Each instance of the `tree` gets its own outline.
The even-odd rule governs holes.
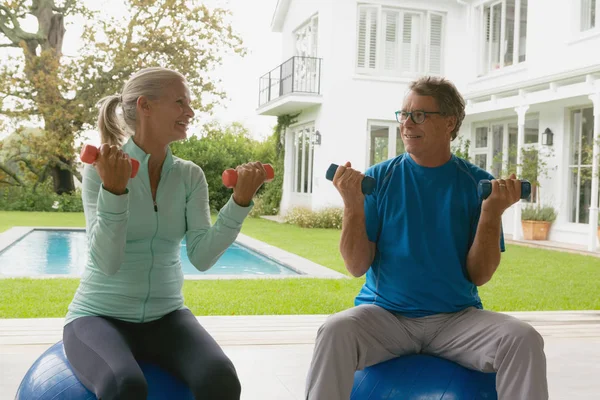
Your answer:
[[[138,69],[151,66],[169,67],[184,73],[188,80],[194,98],[193,105],[199,113],[210,113],[215,105],[225,97],[211,73],[220,63],[224,52],[245,53],[241,40],[233,31],[228,21],[229,11],[220,8],[210,9],[197,0],[125,0],[125,16],[117,18],[90,10],[75,0],[9,0],[0,6],[0,47],[12,47],[20,49],[20,54],[5,61],[0,66],[0,116],[36,122],[43,126],[44,136],[29,139],[26,146],[32,152],[22,154],[19,160],[42,177],[49,175],[53,178],[55,192],[61,193],[74,191],[74,141],[84,130],[93,129],[97,115],[96,102],[106,95],[119,93],[125,80]],[[71,58],[63,57],[63,44],[69,19],[82,16],[86,21],[83,37],[84,48],[78,56]],[[37,32],[27,32],[19,22],[26,16],[35,16],[39,26]]]
[[[452,143],[451,146],[452,151],[456,156],[469,162],[471,162],[470,155],[469,156],[470,140],[459,136],[457,141]]]

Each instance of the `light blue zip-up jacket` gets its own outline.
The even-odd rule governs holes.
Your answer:
[[[171,312],[185,307],[182,293],[183,277],[180,260],[180,245],[185,234],[187,245],[187,254],[192,264],[201,271],[209,269],[235,240],[245,219],[252,207],[241,207],[230,198],[219,214],[215,224],[211,226],[207,184],[203,171],[194,163],[174,157],[169,149],[163,165],[155,202],[152,198],[148,170],[149,156],[130,139],[123,147],[123,151],[140,161],[140,169],[135,178],[130,179],[126,194],[118,196],[102,189],[100,177],[93,166],[86,165],[83,174],[83,187],[82,196],[86,221],[89,257],[78,288],[68,309],[65,325],[81,316],[106,316],[130,322],[146,322],[158,319]]]

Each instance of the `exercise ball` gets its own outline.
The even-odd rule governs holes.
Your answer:
[[[432,356],[419,354],[400,357],[371,366],[356,372],[350,400],[456,400],[497,399],[495,380],[496,373],[485,373],[468,369],[448,360]]]
[[[64,351],[63,342],[61,341],[52,346],[39,357],[30,368],[23,379],[18,389],[15,400],[95,400],[96,396],[81,383],[74,374]],[[139,362],[148,385],[148,399],[157,400],[170,399],[193,400],[194,396],[186,385],[154,364]]]

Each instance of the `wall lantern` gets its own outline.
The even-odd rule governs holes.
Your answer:
[[[548,128],[546,128],[544,132],[542,134],[542,144],[548,146],[552,146],[553,144],[553,132]]]
[[[313,141],[313,145],[321,145],[321,135],[319,131],[318,130],[314,133],[312,143]]]

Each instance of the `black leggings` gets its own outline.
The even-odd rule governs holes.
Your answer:
[[[81,317],[64,326],[63,339],[66,355],[80,381],[101,400],[124,399],[133,400],[147,398],[147,384],[143,374],[136,360],[152,362],[158,365],[187,384],[196,399],[239,400],[241,389],[235,367],[216,342],[198,322],[194,315],[188,310],[177,310],[158,320],[146,323],[131,323],[103,317]]]

